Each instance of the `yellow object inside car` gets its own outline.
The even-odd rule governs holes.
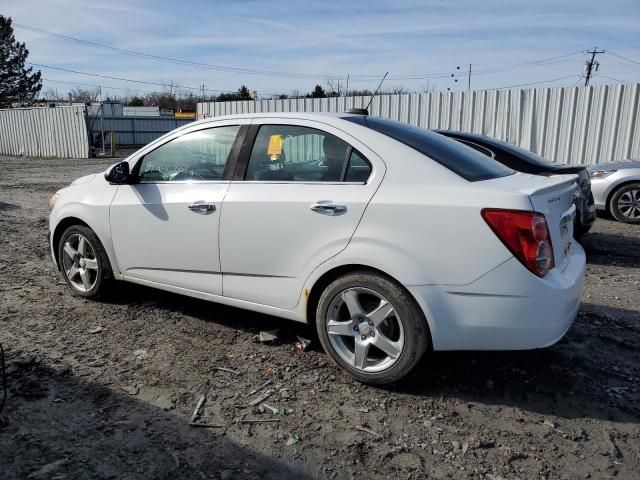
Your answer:
[[[269,141],[268,146],[267,153],[270,157],[271,161],[276,161],[282,153],[282,148],[284,141],[281,135],[277,134],[275,135],[271,135]]]

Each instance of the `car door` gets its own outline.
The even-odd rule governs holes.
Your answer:
[[[238,146],[247,127],[241,127],[248,119],[233,124],[209,126],[186,131],[147,152],[137,162],[131,171],[138,179],[137,183],[119,186],[110,208],[110,229],[118,268],[127,280],[140,280],[207,293],[221,294],[222,288],[218,245],[219,217],[223,199],[228,189]]]
[[[238,161],[238,168],[224,200],[221,218],[220,249],[224,296],[281,308],[292,308],[297,304],[305,281],[314,269],[346,247],[384,174],[384,163],[367,147],[341,130],[321,122],[298,119],[260,118],[253,121]]]

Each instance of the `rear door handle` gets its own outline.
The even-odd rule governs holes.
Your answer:
[[[211,203],[197,202],[188,206],[189,210],[201,214],[208,214],[214,212],[216,208],[215,204]]]
[[[311,206],[310,209],[314,212],[329,216],[336,216],[344,214],[347,210],[347,206],[342,204],[336,204],[331,201],[323,200],[324,201],[319,201]]]

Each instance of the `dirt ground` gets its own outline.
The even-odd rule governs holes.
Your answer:
[[[583,243],[588,253],[587,287],[576,323],[561,342],[548,349],[526,352],[476,353],[440,353],[428,355],[408,378],[388,388],[362,386],[331,365],[307,326],[128,284],[120,285],[111,301],[87,301],[73,296],[50,260],[46,237],[49,196],[74,178],[106,168],[105,160],[51,160],[1,157],[0,162],[0,337],[7,356],[8,396],[4,413],[11,423],[0,429],[0,478],[57,479],[201,479],[332,478],[458,478],[517,479],[640,478],[640,227],[627,226],[601,218]],[[216,426],[208,428],[189,427],[189,418],[202,394],[207,396],[198,422]],[[256,339],[260,330],[280,329],[279,341],[264,345]],[[299,353],[292,345],[297,334],[315,340],[313,349]],[[264,403],[276,408],[276,414],[249,403],[270,392]],[[258,394],[249,393],[269,382]]]

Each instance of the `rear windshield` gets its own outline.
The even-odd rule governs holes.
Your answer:
[[[540,167],[555,167],[555,165],[536,154],[530,151],[510,143],[496,139],[491,138],[486,141],[489,145],[494,144],[501,147],[505,150],[517,156],[519,156],[530,163]]]
[[[456,141],[433,132],[391,120],[363,115],[364,116],[344,116],[343,119],[369,128],[396,140],[412,148],[434,160],[468,181],[477,181],[497,178],[506,176],[515,172],[496,161]]]

